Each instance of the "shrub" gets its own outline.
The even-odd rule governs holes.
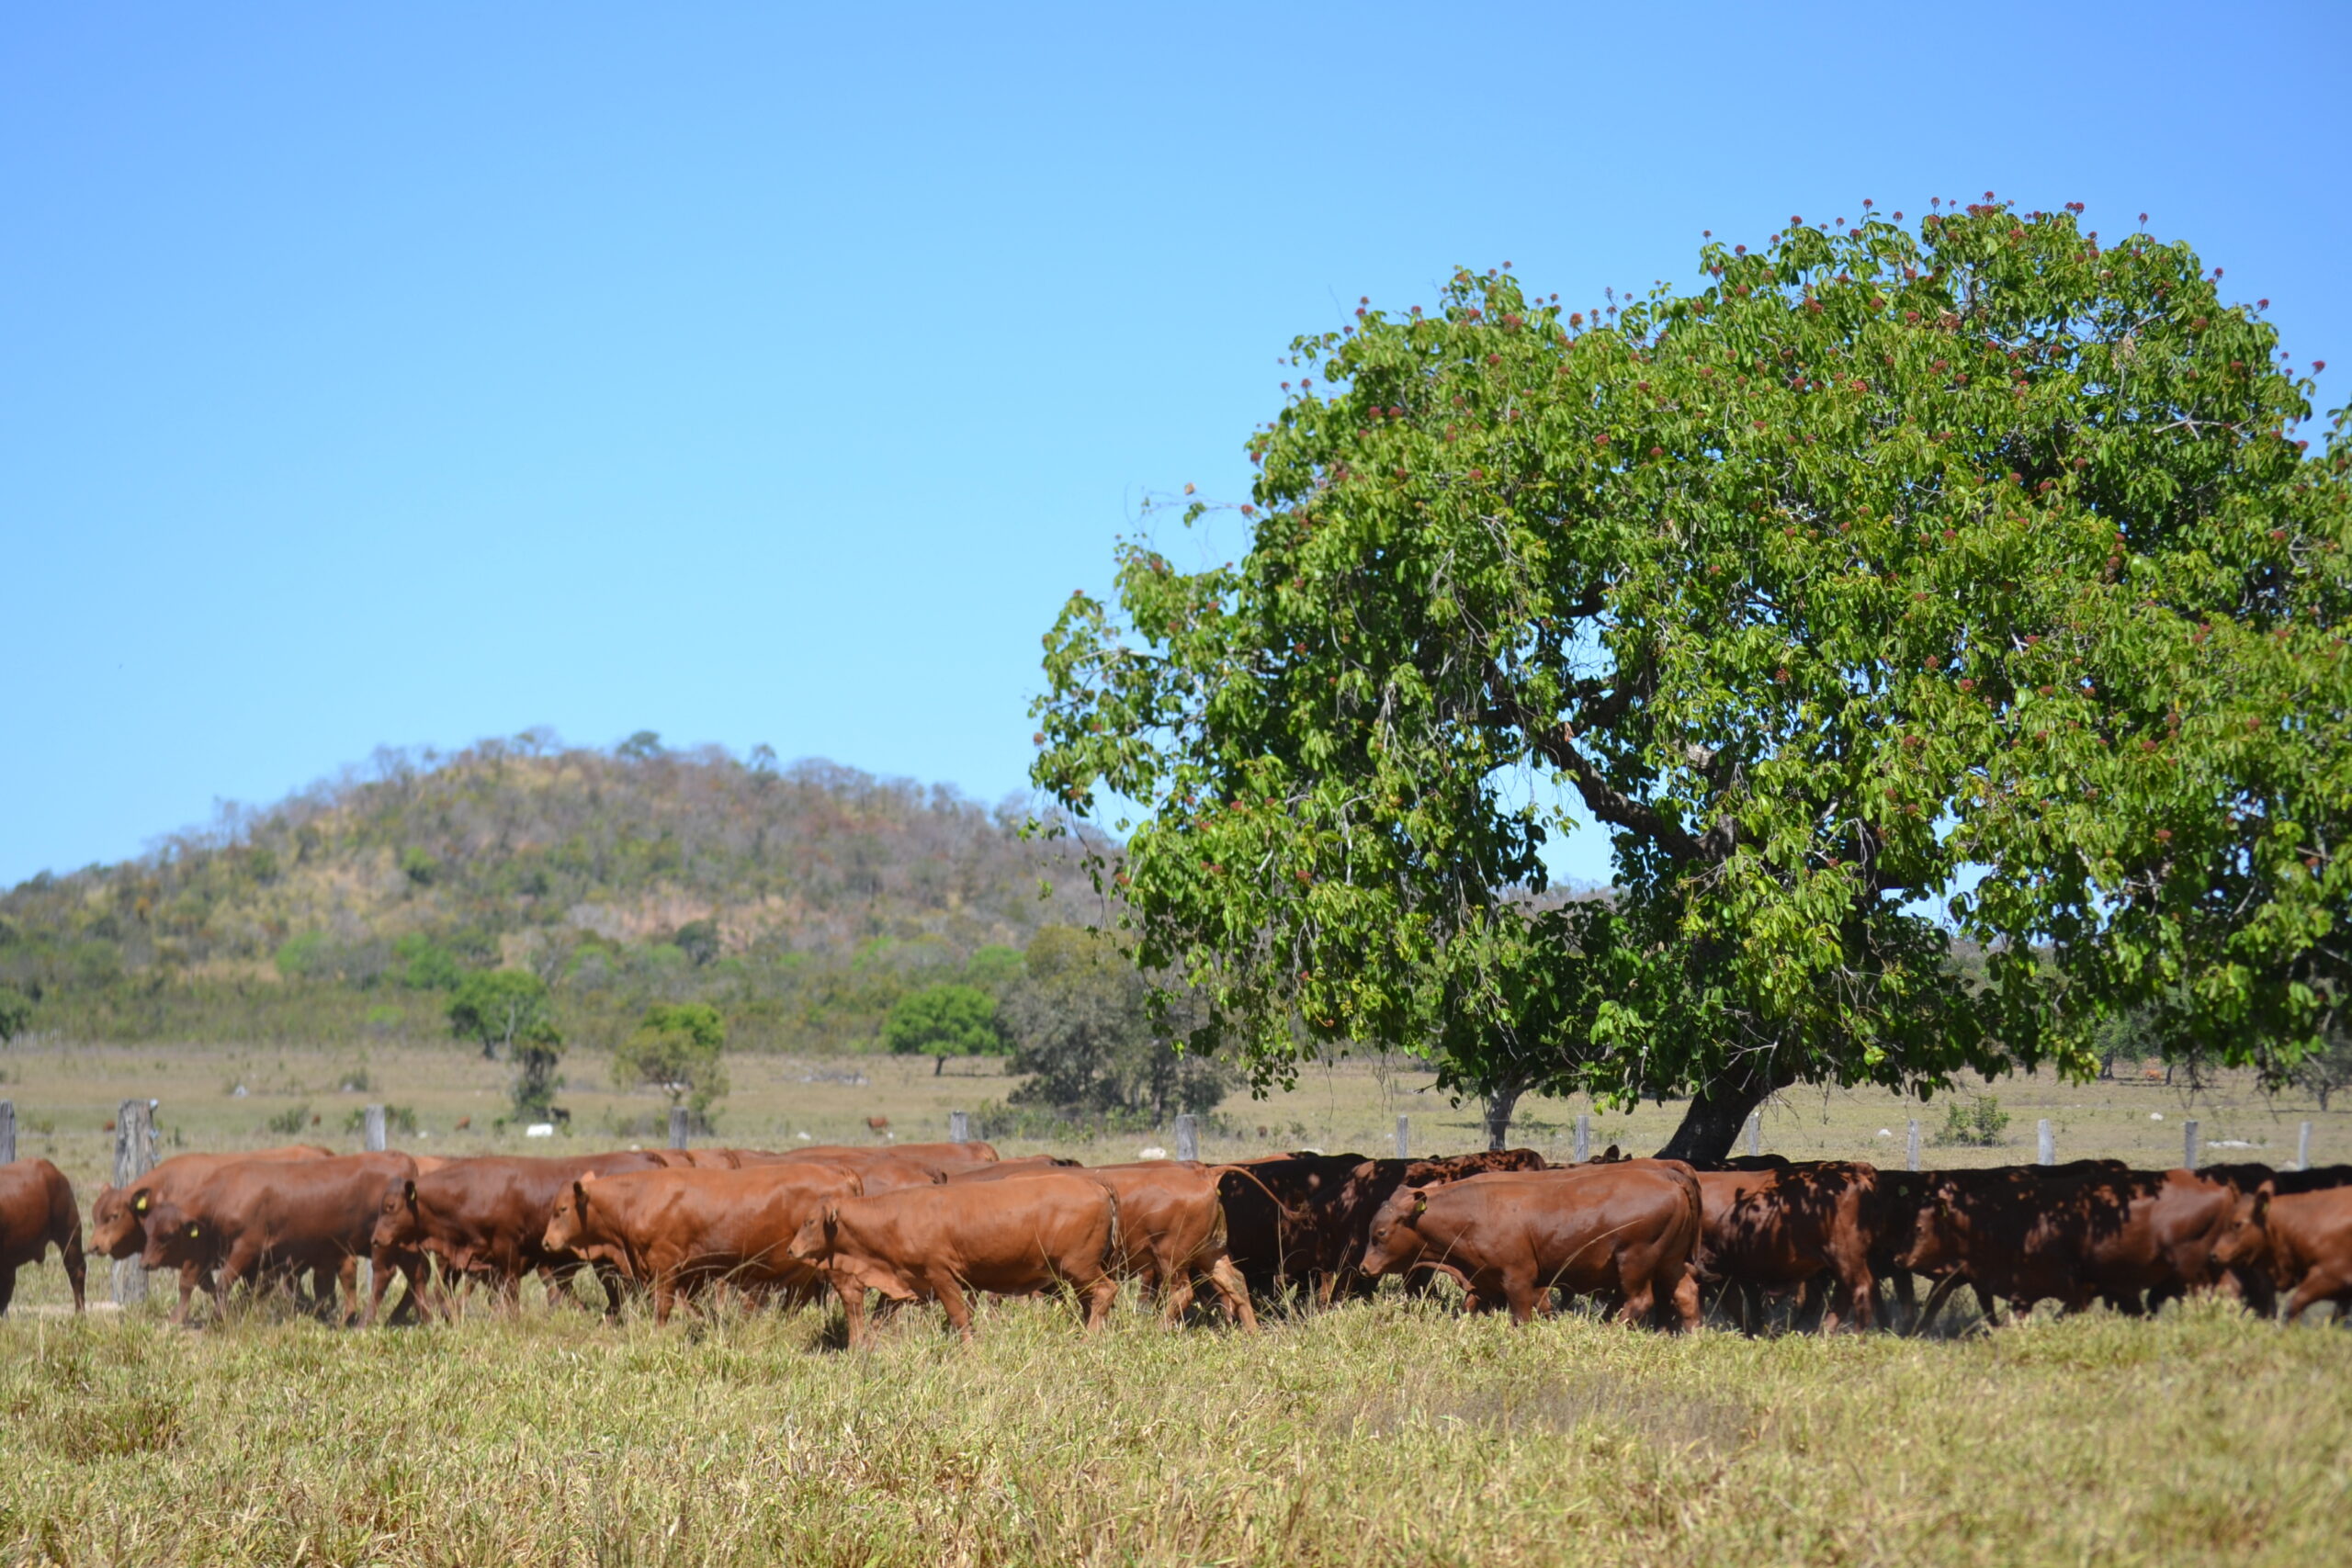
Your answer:
[[[2001,1143],[2011,1116],[2001,1109],[1996,1096],[1976,1096],[1964,1107],[1957,1099],[1948,1102],[1945,1122],[1933,1139],[1938,1145],[1954,1145],[1993,1146]]]
[[[686,1104],[698,1120],[706,1120],[711,1102],[726,1094],[729,1085],[719,1059],[725,1045],[725,1023],[716,1009],[706,1004],[687,1003],[650,1008],[637,1029],[615,1050],[615,1080],[625,1089],[649,1084],[669,1092],[673,1104]]]
[[[309,1102],[304,1102],[273,1114],[265,1121],[265,1129],[270,1133],[283,1136],[298,1135],[311,1124],[313,1119]]]

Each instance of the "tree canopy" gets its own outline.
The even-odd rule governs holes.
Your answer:
[[[548,986],[537,976],[524,970],[499,969],[474,972],[467,976],[448,1002],[447,1014],[453,1034],[478,1043],[488,1059],[503,1048],[518,1070],[511,1093],[517,1116],[550,1114],[557,1066],[564,1046],[555,1022]]]
[[[614,1079],[624,1089],[650,1085],[669,1093],[673,1104],[685,1104],[698,1121],[707,1122],[711,1104],[730,1088],[720,1058],[727,1043],[725,1023],[717,1009],[705,1003],[659,1004],[649,1009],[638,1027],[615,1049]]]
[[[1003,1054],[1012,1048],[998,1017],[998,998],[977,986],[947,982],[912,992],[899,999],[887,1020],[881,1036],[893,1054],[927,1054],[935,1058],[935,1077],[949,1057]]]
[[[1015,1047],[1012,1068],[1033,1077],[1009,1097],[1012,1103],[1051,1106],[1066,1111],[1133,1116],[1160,1125],[1171,1112],[1212,1111],[1231,1086],[1230,1075],[1215,1060],[1183,1052],[1170,1036],[1166,1016],[1155,1016],[1151,985],[1112,936],[1077,927],[1051,926],[1041,931],[1027,948],[1023,976],[1005,994],[1001,1013]]]
[[[1185,572],[1147,537],[1121,545],[1116,606],[1076,593],[1048,635],[1035,781],[1075,815],[1108,791],[1147,813],[1115,868],[1144,965],[1173,967],[1208,1003],[1200,1041],[1236,1040],[1263,1079],[1331,1041],[1392,1042],[1428,1054],[1453,1081],[1694,1100],[1670,1153],[1719,1154],[1758,1097],[1796,1080],[1938,1089],[1960,1068],[2089,1067],[2098,1018],[2136,1005],[2162,1033],[2282,1076],[2322,1038],[2341,989],[2345,814],[2346,446],[2341,415],[2323,453],[2292,437],[2315,387],[2285,366],[2261,304],[2229,303],[2193,249],[2139,232],[2102,243],[2073,210],[2023,213],[1990,199],[1950,214],[1791,225],[1759,250],[1709,243],[1703,285],[1571,310],[1500,270],[1453,276],[1434,311],[1357,309],[1353,323],[1295,341],[1283,407],[1248,443],[1257,479],[1241,562]],[[1582,818],[1611,836],[1615,886],[1598,899],[1550,895],[1542,851]],[[1952,963],[1954,936],[1983,947],[1981,971]]]

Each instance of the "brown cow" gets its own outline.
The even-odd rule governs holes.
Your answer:
[[[898,1304],[937,1298],[952,1325],[967,1342],[972,1337],[968,1288],[1001,1294],[1034,1294],[1067,1282],[1080,1293],[1087,1329],[1097,1328],[1116,1299],[1120,1246],[1117,1200],[1106,1186],[1082,1174],[1056,1171],[1029,1175],[1001,1182],[920,1189],[826,1203],[803,1226],[790,1246],[790,1257],[820,1271],[842,1301],[850,1346],[860,1346],[866,1337],[865,1295],[873,1289]]]
[[[1227,1252],[1255,1297],[1272,1300],[1284,1288],[1314,1289],[1325,1262],[1339,1247],[1329,1234],[1340,1226],[1330,1209],[1365,1157],[1357,1154],[1326,1155],[1299,1151],[1230,1163],[1220,1179],[1220,1194],[1227,1219]]]
[[[113,1260],[139,1258],[146,1247],[145,1215],[155,1201],[188,1190],[224,1167],[245,1161],[275,1163],[334,1158],[334,1151],[316,1145],[288,1145],[244,1153],[176,1155],[121,1188],[103,1184],[94,1201],[89,1242],[91,1249]],[[209,1292],[212,1281],[191,1266],[179,1270],[179,1300],[175,1320],[186,1320],[193,1291],[200,1284]],[[324,1280],[314,1279],[310,1286],[314,1299],[330,1289]]]
[[[2038,1167],[2020,1167],[1995,1173],[1940,1173],[1902,1264],[1917,1272],[1944,1275],[1922,1315],[1924,1323],[1962,1277],[1987,1295],[2007,1297],[2018,1314],[2029,1314],[2041,1299],[2055,1299],[2074,1312],[2100,1298],[2128,1314],[2143,1312],[2143,1292],[2165,1295],[2214,1283],[2213,1247],[2231,1216],[2235,1190],[2187,1170],[2140,1172],[2092,1169],[2044,1177]]]
[[[368,1252],[381,1195],[388,1183],[413,1179],[414,1163],[403,1154],[376,1153],[295,1162],[240,1162],[221,1168],[189,1190],[153,1202],[148,1211],[142,1264],[149,1269],[194,1265],[200,1275],[215,1274],[217,1300],[237,1280],[253,1281],[266,1269],[308,1269],[317,1278],[338,1276],[345,1281],[345,1323],[356,1318],[360,1306],[345,1265]],[[417,1285],[413,1257],[385,1259],[409,1274],[412,1294]],[[187,1321],[184,1309],[173,1321]]]
[[[654,1170],[604,1177],[586,1172],[560,1194],[553,1207],[540,1243],[550,1253],[569,1252],[617,1266],[631,1281],[652,1291],[656,1325],[667,1323],[676,1296],[720,1281],[763,1296],[781,1291],[795,1303],[815,1298],[823,1283],[814,1268],[792,1260],[786,1249],[818,1204],[860,1195],[859,1179],[848,1167],[814,1161],[741,1169]]]
[[[1880,1172],[1867,1162],[1823,1161],[1736,1169],[1695,1168],[1702,1201],[1703,1235],[1693,1266],[1703,1283],[1724,1283],[1738,1295],[1742,1330],[1753,1334],[1759,1325],[1759,1292],[1802,1289],[1826,1274],[1835,1279],[1855,1326],[1871,1327],[1877,1292],[1870,1258],[1883,1220]],[[1840,1318],[1834,1300],[1822,1312],[1821,1331],[1833,1332]]]
[[[1877,1238],[1869,1256],[1873,1277],[1892,1280],[1900,1307],[1909,1317],[1907,1333],[1927,1333],[1945,1302],[1962,1284],[1970,1287],[1986,1324],[1998,1325],[1993,1292],[1973,1279],[1963,1260],[1944,1258],[1930,1265],[1928,1259],[1941,1257],[1932,1248],[1922,1250],[1921,1240],[1944,1192],[1965,1190],[1995,1195],[1986,1201],[2018,1204],[2027,1203],[2040,1182],[2095,1176],[2130,1176],[2129,1164],[2117,1158],[2078,1159],[2052,1166],[2011,1166],[1883,1173],[1879,1189],[1883,1210]],[[1915,1311],[1914,1274],[1929,1276],[1934,1284],[1924,1308]]]
[[[584,1265],[577,1258],[548,1252],[540,1243],[554,1201],[579,1177],[591,1171],[605,1175],[662,1168],[656,1157],[641,1150],[564,1157],[498,1156],[464,1159],[379,1190],[372,1247],[378,1259],[369,1322],[379,1307],[393,1254],[418,1249],[432,1256],[448,1276],[475,1278],[498,1287],[510,1309],[518,1304],[521,1279],[535,1270],[548,1275],[551,1300]],[[598,1270],[607,1291],[606,1315],[616,1316],[621,1303],[617,1271]],[[445,1316],[452,1314],[454,1303],[445,1299],[440,1304]]]
[[[1702,1235],[1701,1197],[1692,1172],[1679,1161],[1637,1160],[1542,1171],[1491,1173],[1430,1188],[1399,1188],[1374,1218],[1362,1267],[1372,1277],[1425,1268],[1447,1274],[1464,1285],[1474,1311],[1504,1302],[1519,1324],[1553,1310],[1553,1289],[1618,1297],[1620,1323],[1639,1323],[1670,1302],[1682,1326],[1695,1328],[1700,1321],[1698,1281],[1688,1267]]]
[[[18,1270],[25,1264],[39,1264],[50,1246],[55,1245],[68,1279],[77,1314],[85,1310],[85,1270],[79,1211],[69,1181],[54,1165],[43,1158],[26,1158],[0,1167],[0,1315],[5,1315],[13,1299]]]
[[[1218,1180],[1231,1167],[1211,1167],[1196,1161],[1150,1160],[1091,1168],[1051,1156],[1035,1156],[959,1173],[950,1180],[959,1185],[1006,1179],[1045,1169],[1068,1168],[1102,1182],[1119,1201],[1122,1274],[1138,1279],[1148,1297],[1161,1299],[1163,1321],[1176,1323],[1194,1300],[1197,1280],[1206,1279],[1230,1320],[1250,1333],[1258,1327],[1246,1283],[1227,1255],[1226,1213]]]
[[[2352,1322],[2352,1186],[2332,1183],[2301,1191],[2280,1191],[2280,1179],[2274,1179],[2234,1199],[2229,1221],[2216,1244],[2213,1257],[2222,1267],[2263,1273],[2275,1289],[2290,1291],[2284,1316],[2290,1323],[2310,1306],[2324,1300],[2335,1303],[2339,1324]]]
[[[1351,1169],[1336,1190],[1317,1189],[1299,1244],[1291,1250],[1294,1259],[1304,1260],[1316,1281],[1317,1303],[1327,1306],[1342,1292],[1352,1296],[1369,1296],[1373,1282],[1363,1275],[1360,1266],[1373,1217],[1399,1187],[1423,1188],[1498,1171],[1539,1171],[1552,1168],[1535,1149],[1487,1150],[1429,1159],[1374,1158],[1360,1162]]]

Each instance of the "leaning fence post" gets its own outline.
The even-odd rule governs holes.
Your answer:
[[[0,1100],[0,1165],[11,1164],[17,1157],[17,1132],[15,1108],[12,1100]]]
[[[1396,1155],[1398,1159],[1409,1159],[1409,1117],[1400,1114],[1396,1119]]]
[[[959,1143],[970,1141],[969,1121],[968,1112],[959,1110],[950,1110],[948,1117],[950,1143]]]
[[[1586,1162],[1590,1157],[1590,1118],[1589,1113],[1578,1113],[1575,1122],[1573,1161],[1579,1164]]]
[[[670,1147],[674,1150],[685,1150],[688,1146],[689,1122],[689,1113],[684,1106],[673,1105],[669,1111],[668,1132]]]
[[[2296,1168],[2299,1172],[2310,1169],[2310,1145],[2312,1122],[2304,1120],[2300,1125],[2297,1146]]]
[[[1197,1117],[1191,1113],[1182,1113],[1176,1118],[1175,1128],[1177,1158],[1181,1161],[1198,1161],[1199,1156]]]
[[[1906,1169],[1916,1172],[1921,1169],[1921,1136],[1919,1121],[1916,1118],[1908,1120],[1906,1144]]]
[[[1747,1150],[1750,1156],[1760,1156],[1760,1111],[1751,1113],[1747,1125]]]
[[[2038,1121],[2037,1138],[2037,1161],[2043,1166],[2052,1166],[2056,1163],[2054,1134],[2052,1122],[2047,1118]]]
[[[122,1100],[117,1117],[114,1170],[117,1188],[128,1186],[153,1168],[154,1153],[150,1134],[152,1107],[145,1100]],[[146,1301],[148,1278],[141,1258],[134,1257],[115,1262],[112,1280],[112,1294],[117,1305],[127,1307]]]
[[[2184,1165],[2186,1168],[2194,1170],[2199,1164],[2199,1122],[2196,1119],[2188,1119],[2183,1123],[2184,1140]]]
[[[384,1152],[387,1147],[386,1119],[385,1108],[380,1103],[365,1106],[363,1113],[364,1135],[364,1150],[370,1153]]]

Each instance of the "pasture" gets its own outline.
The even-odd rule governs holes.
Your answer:
[[[634,1310],[616,1329],[530,1291],[519,1318],[475,1303],[456,1325],[353,1333],[247,1302],[193,1332],[164,1324],[164,1290],[143,1310],[68,1318],[56,1264],[28,1270],[0,1338],[0,1562],[1799,1563],[2314,1562],[2340,1554],[2352,1484],[2352,1334],[2320,1325],[2280,1331],[2222,1303],[2196,1302],[2140,1322],[2098,1311],[1987,1332],[1962,1310],[1938,1338],[1628,1332],[1577,1313],[1522,1329],[1396,1292],[1325,1314],[1273,1314],[1257,1339],[1206,1325],[1163,1331],[1126,1296],[1104,1335],[1082,1338],[1060,1303],[986,1303],[975,1347],[947,1338],[935,1306],[897,1314],[867,1353],[840,1352],[838,1312],[688,1314],[662,1331]],[[613,1145],[660,1103],[608,1091],[575,1061],[570,1137],[492,1135],[506,1070],[455,1047],[288,1052],[41,1045],[2,1055],[26,1153],[57,1159],[88,1201],[108,1157],[103,1122],[132,1093],[159,1098],[165,1151],[266,1144],[301,1105],[318,1142],[356,1147],[343,1121],[370,1100],[413,1108],[420,1150],[550,1152]],[[2289,1160],[2297,1121],[2314,1120],[2314,1157],[2352,1154],[2352,1117],[2266,1100],[2236,1081],[2199,1100],[2132,1078],[2090,1086],[2010,1079],[1990,1087],[2013,1117],[2004,1146],[1928,1149],[1930,1164],[2030,1160],[2036,1118],[2058,1122],[2062,1153],[2174,1162],[2186,1113],[2232,1156]],[[868,1116],[911,1142],[1012,1087],[982,1063],[934,1078],[926,1061],[741,1057],[718,1127],[728,1142],[869,1141]],[[1424,1091],[1427,1077],[1356,1065],[1308,1075],[1292,1094],[1226,1104],[1211,1157],[1306,1144],[1385,1152],[1397,1113],[1412,1115],[1417,1149],[1463,1150],[1481,1141],[1476,1111]],[[1888,1096],[1810,1094],[1767,1111],[1767,1149],[1899,1162],[1904,1106]],[[1596,1113],[1595,1139],[1645,1151],[1666,1134],[1674,1108]],[[1006,1153],[1129,1158],[1152,1134],[1109,1141],[1002,1139]],[[1563,1154],[1576,1103],[1533,1101],[1513,1140]]]

